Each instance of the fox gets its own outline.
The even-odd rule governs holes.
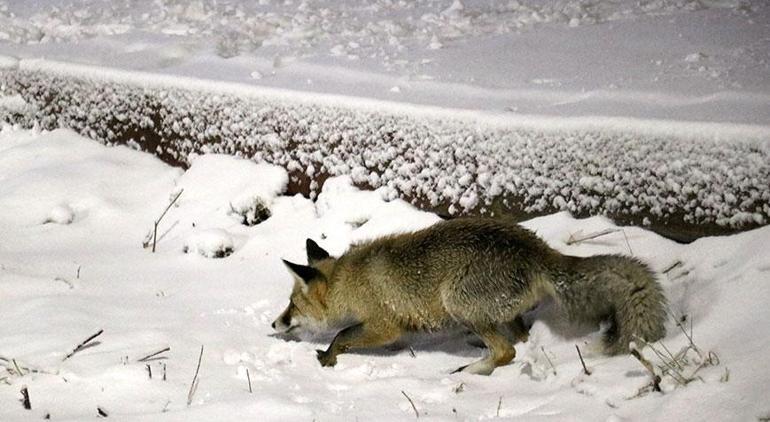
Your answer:
[[[609,323],[600,344],[609,356],[628,352],[631,341],[655,342],[665,335],[666,301],[662,288],[650,267],[636,258],[620,255],[572,256],[560,253],[531,231],[514,222],[496,218],[458,218],[442,221],[417,231],[389,235],[350,246],[348,251],[336,258],[311,239],[306,240],[307,266],[283,260],[294,279],[289,304],[271,325],[276,332],[285,334],[302,331],[339,330],[326,350],[317,350],[317,358],[322,366],[335,366],[338,355],[354,350],[382,347],[395,343],[406,333],[432,332],[453,327],[465,328],[477,336],[486,346],[488,356],[454,370],[488,376],[498,367],[509,364],[516,356],[514,342],[528,338],[520,316],[546,299],[554,299],[568,321],[593,324]],[[514,336],[506,335],[506,326]]]

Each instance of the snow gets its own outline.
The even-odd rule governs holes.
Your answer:
[[[281,196],[286,173],[233,157],[206,155],[196,157],[187,173],[167,166],[151,155],[126,148],[101,146],[66,130],[40,132],[5,127],[0,133],[0,269],[0,356],[41,372],[15,375],[12,362],[0,361],[0,420],[9,421],[37,419],[79,420],[96,417],[98,406],[119,420],[195,421],[215,418],[295,421],[340,419],[401,420],[415,417],[406,393],[425,420],[483,420],[495,418],[537,420],[752,420],[769,415],[764,388],[770,380],[770,367],[763,364],[770,339],[767,309],[770,229],[766,227],[728,237],[703,238],[689,245],[676,244],[639,227],[626,227],[593,240],[567,246],[570,235],[617,228],[601,216],[579,221],[562,212],[523,223],[562,252],[578,255],[605,253],[632,254],[652,265],[664,287],[673,315],[686,316],[698,348],[719,358],[697,370],[699,378],[682,387],[667,375],[661,384],[664,393],[639,392],[650,380],[644,368],[630,356],[607,357],[590,351],[597,329],[570,337],[546,320],[536,320],[528,342],[518,345],[515,363],[499,369],[490,377],[448,373],[483,353],[449,332],[411,338],[414,358],[408,349],[378,350],[341,355],[335,368],[322,368],[315,359],[315,349],[325,347],[324,338],[292,342],[271,335],[270,323],[285,306],[293,283],[280,258],[304,262],[304,240],[309,236],[337,255],[353,242],[386,234],[432,225],[439,218],[398,200],[384,200],[385,191],[359,191],[349,177],[329,178],[315,204],[306,198]],[[228,200],[259,191],[271,205],[272,217],[254,226],[246,226],[231,215]],[[216,260],[182,253],[182,245],[198,232],[220,245],[227,232],[233,241],[233,254]],[[145,234],[183,186],[184,192],[161,222],[156,254],[141,246]],[[69,225],[43,224],[50,210],[67,203],[77,216]],[[662,343],[675,354],[689,342],[671,319]],[[188,407],[187,396],[202,344],[204,349],[197,391]],[[104,328],[96,344],[61,362],[75,345]],[[688,375],[706,361],[690,350],[684,372]],[[25,410],[18,401],[21,385],[28,387],[33,410]],[[592,375],[584,376],[574,345],[579,344]],[[170,346],[161,359],[139,363],[138,358]],[[642,353],[657,366],[662,361],[647,347]]]
[[[200,0],[191,2],[126,0],[106,2],[95,0],[60,0],[44,2],[4,0],[0,5],[0,55],[48,59],[280,88],[391,100],[391,87],[400,86],[399,101],[423,105],[556,116],[606,116],[764,124],[770,122],[768,72],[770,53],[768,46],[770,6],[763,0],[700,1],[696,0],[615,1],[563,0],[473,1],[435,0],[404,1],[382,0],[357,1],[281,0],[258,2]]]
[[[61,204],[52,208],[47,217],[45,222],[49,222],[59,224],[68,224],[72,223],[75,218],[74,212],[70,206],[66,204]]]

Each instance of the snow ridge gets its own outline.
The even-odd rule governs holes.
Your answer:
[[[106,78],[77,77],[21,67],[1,74],[4,95],[20,95],[28,104],[0,114],[2,121],[47,129],[67,127],[105,144],[126,144],[155,153],[168,162],[188,166],[192,154],[225,153],[282,166],[288,170],[294,183],[308,182],[310,195],[314,197],[326,177],[348,174],[356,184],[379,189],[385,199],[404,198],[424,206],[445,208],[451,215],[473,211],[486,214],[519,206],[526,214],[565,210],[577,215],[604,214],[650,224],[650,218],[662,221],[678,220],[688,224],[714,223],[724,227],[743,228],[765,224],[770,216],[770,150],[765,139],[751,139],[744,142],[722,142],[715,136],[695,141],[664,130],[650,133],[586,127],[568,127],[540,130],[533,126],[488,124],[482,119],[453,119],[443,115],[410,115],[350,104],[292,100],[184,88],[151,86]]]

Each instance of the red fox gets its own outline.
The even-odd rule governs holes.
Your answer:
[[[570,321],[594,323],[605,321],[611,324],[603,340],[605,352],[611,354],[627,352],[630,342],[638,337],[652,343],[665,335],[665,297],[651,270],[636,258],[604,254],[585,258],[564,255],[551,248],[532,232],[516,224],[496,219],[453,219],[410,233],[391,235],[354,246],[339,258],[333,258],[312,239],[306,240],[308,266],[283,261],[296,278],[289,305],[271,325],[277,332],[286,333],[296,330],[341,329],[326,351],[318,351],[317,358],[323,366],[335,366],[339,354],[354,349],[384,346],[396,341],[406,332],[438,330],[454,326],[463,326],[475,333],[488,348],[488,356],[456,370],[489,376],[496,367],[508,364],[515,356],[515,348],[501,330],[507,323],[519,337],[525,337],[519,317],[542,300],[553,297]]]

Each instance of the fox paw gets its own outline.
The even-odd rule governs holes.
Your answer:
[[[489,376],[494,370],[496,368],[483,360],[460,367],[450,373],[456,373],[461,372],[479,375]]]
[[[327,367],[335,366],[337,362],[336,356],[331,353],[321,350],[317,350],[317,358],[319,362],[320,362],[322,366]]]

